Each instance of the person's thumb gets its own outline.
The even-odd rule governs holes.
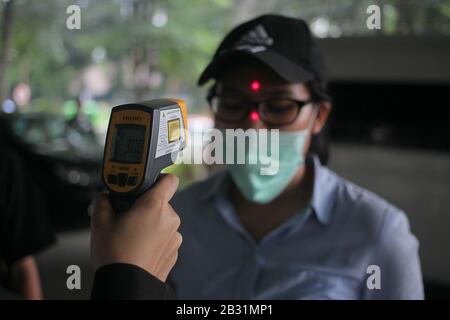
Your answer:
[[[148,203],[152,203],[152,200],[157,199],[164,203],[168,203],[175,193],[178,187],[179,183],[179,179],[175,175],[171,174],[161,174],[155,184],[148,190],[138,198],[134,206],[136,208],[141,207],[148,207]]]
[[[111,225],[115,217],[114,212],[111,206],[107,195],[103,193],[98,193],[95,198],[91,218],[91,228],[106,228]]]

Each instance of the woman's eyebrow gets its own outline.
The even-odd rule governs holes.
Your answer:
[[[282,95],[293,96],[293,92],[287,89],[279,88],[275,88],[271,89],[270,87],[267,87],[262,90],[264,93],[276,95]],[[229,86],[225,86],[223,85],[221,89],[223,90],[221,91],[231,91],[237,93],[244,94],[245,96],[245,92],[237,88]]]
[[[298,97],[297,97],[295,93],[288,89],[277,87],[266,87],[266,88],[262,90],[262,94],[268,98],[272,97],[281,98],[285,98],[301,100],[303,100]],[[221,90],[222,93],[227,92],[234,93],[232,94],[237,94],[242,97],[246,99],[251,99],[247,94],[247,93],[235,87],[230,86],[222,85]]]

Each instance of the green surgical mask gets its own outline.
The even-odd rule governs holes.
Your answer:
[[[234,182],[244,197],[250,201],[261,204],[265,204],[270,202],[283,192],[299,168],[305,161],[303,154],[304,146],[310,133],[310,127],[301,131],[293,132],[279,132],[279,155],[278,159],[271,159],[271,161],[278,161],[278,172],[273,175],[261,175],[261,169],[268,166],[261,163],[268,163],[269,159],[261,159],[261,157],[270,157],[266,155],[258,155],[260,158],[256,164],[249,164],[247,160],[245,164],[227,164],[227,168]],[[257,151],[258,143],[253,143],[248,146],[245,151],[246,160]],[[266,150],[270,150],[270,143],[268,143]]]

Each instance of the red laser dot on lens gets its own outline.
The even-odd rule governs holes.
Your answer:
[[[252,81],[250,87],[251,85],[251,89],[254,91],[258,91],[260,88],[260,82],[258,81]]]
[[[250,114],[250,119],[253,121],[258,121],[260,118],[258,112],[254,111],[253,110]]]

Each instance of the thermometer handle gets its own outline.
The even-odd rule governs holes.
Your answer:
[[[140,193],[139,194],[127,195],[122,195],[115,193],[109,193],[109,200],[111,205],[113,209],[116,214],[120,214],[128,210],[139,197],[154,185],[159,178],[160,174],[161,173],[158,173],[153,180],[153,182],[150,187],[149,187]]]
[[[133,204],[137,198],[139,196],[122,196],[115,194],[111,194],[111,192],[109,195],[109,199],[111,206],[116,214],[120,214],[128,210]]]

